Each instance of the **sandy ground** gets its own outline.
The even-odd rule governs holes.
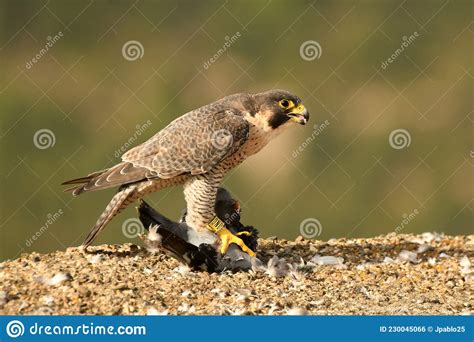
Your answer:
[[[260,241],[259,258],[265,262],[265,267],[256,267],[252,272],[211,274],[191,271],[165,255],[151,254],[142,247],[130,244],[96,246],[88,254],[77,247],[48,254],[26,254],[17,259],[0,263],[0,314],[251,314],[315,314],[319,315],[356,314],[473,314],[474,290],[474,271],[470,264],[474,261],[474,236],[446,236],[427,232],[421,235],[389,235],[366,239],[341,239],[324,242],[299,239],[291,241],[273,239]]]

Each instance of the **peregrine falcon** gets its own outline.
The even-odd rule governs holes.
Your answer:
[[[82,193],[115,187],[119,187],[119,191],[113,197],[84,241],[83,246],[88,247],[111,219],[130,204],[149,193],[171,186],[183,185],[187,208],[186,225],[197,231],[210,230],[220,238],[220,253],[225,254],[230,244],[235,243],[251,256],[256,255],[240,238],[225,227],[225,223],[216,216],[214,208],[218,188],[226,172],[241,164],[245,159],[258,152],[280,133],[292,123],[307,124],[309,117],[309,113],[298,97],[287,91],[281,90],[271,90],[266,92],[251,94],[241,93],[228,96],[180,116],[145,142],[131,149],[122,155],[122,162],[105,170],[94,172],[85,177],[75,179],[62,183],[74,186],[66,190],[76,196]]]

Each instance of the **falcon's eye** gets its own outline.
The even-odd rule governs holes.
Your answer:
[[[284,109],[287,109],[294,106],[293,101],[285,99],[278,101],[279,106]]]

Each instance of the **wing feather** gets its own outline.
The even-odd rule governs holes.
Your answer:
[[[71,180],[64,183],[75,185],[65,191],[72,191],[75,196],[87,191],[92,191],[109,188],[153,178],[171,178],[184,173],[199,174],[205,173],[226,157],[237,151],[248,138],[249,130],[249,125],[241,112],[229,109],[223,110],[210,105],[188,113],[176,119],[166,127],[144,143],[126,152],[122,157],[122,162],[108,169],[92,173],[85,177]]]
[[[240,112],[232,110],[222,110],[212,113],[197,110],[180,117],[154,136],[144,143],[126,152],[122,157],[123,161],[131,163],[137,167],[142,167],[154,171],[159,178],[171,178],[183,173],[200,174],[207,172],[220,161],[238,150],[247,139],[249,131],[249,125]]]

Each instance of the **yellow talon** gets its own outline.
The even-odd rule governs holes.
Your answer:
[[[246,231],[240,232],[235,235],[230,231],[226,228],[224,222],[216,216],[207,226],[208,229],[218,235],[221,241],[221,245],[220,250],[221,254],[225,254],[229,247],[229,245],[233,243],[239,246],[242,250],[244,252],[248,254],[253,257],[257,256],[251,249],[247,247],[243,241],[237,236],[246,235],[248,236],[252,234]]]
[[[248,254],[253,257],[257,256],[256,255],[251,249],[249,249],[241,239],[226,228],[223,228],[216,233],[220,237],[221,241],[221,245],[220,250],[221,254],[225,254],[227,251],[229,247],[229,245],[233,243],[239,246],[242,250],[244,252]],[[243,233],[249,233],[247,232],[243,232],[236,234],[239,235],[248,235],[246,234],[240,234]]]

